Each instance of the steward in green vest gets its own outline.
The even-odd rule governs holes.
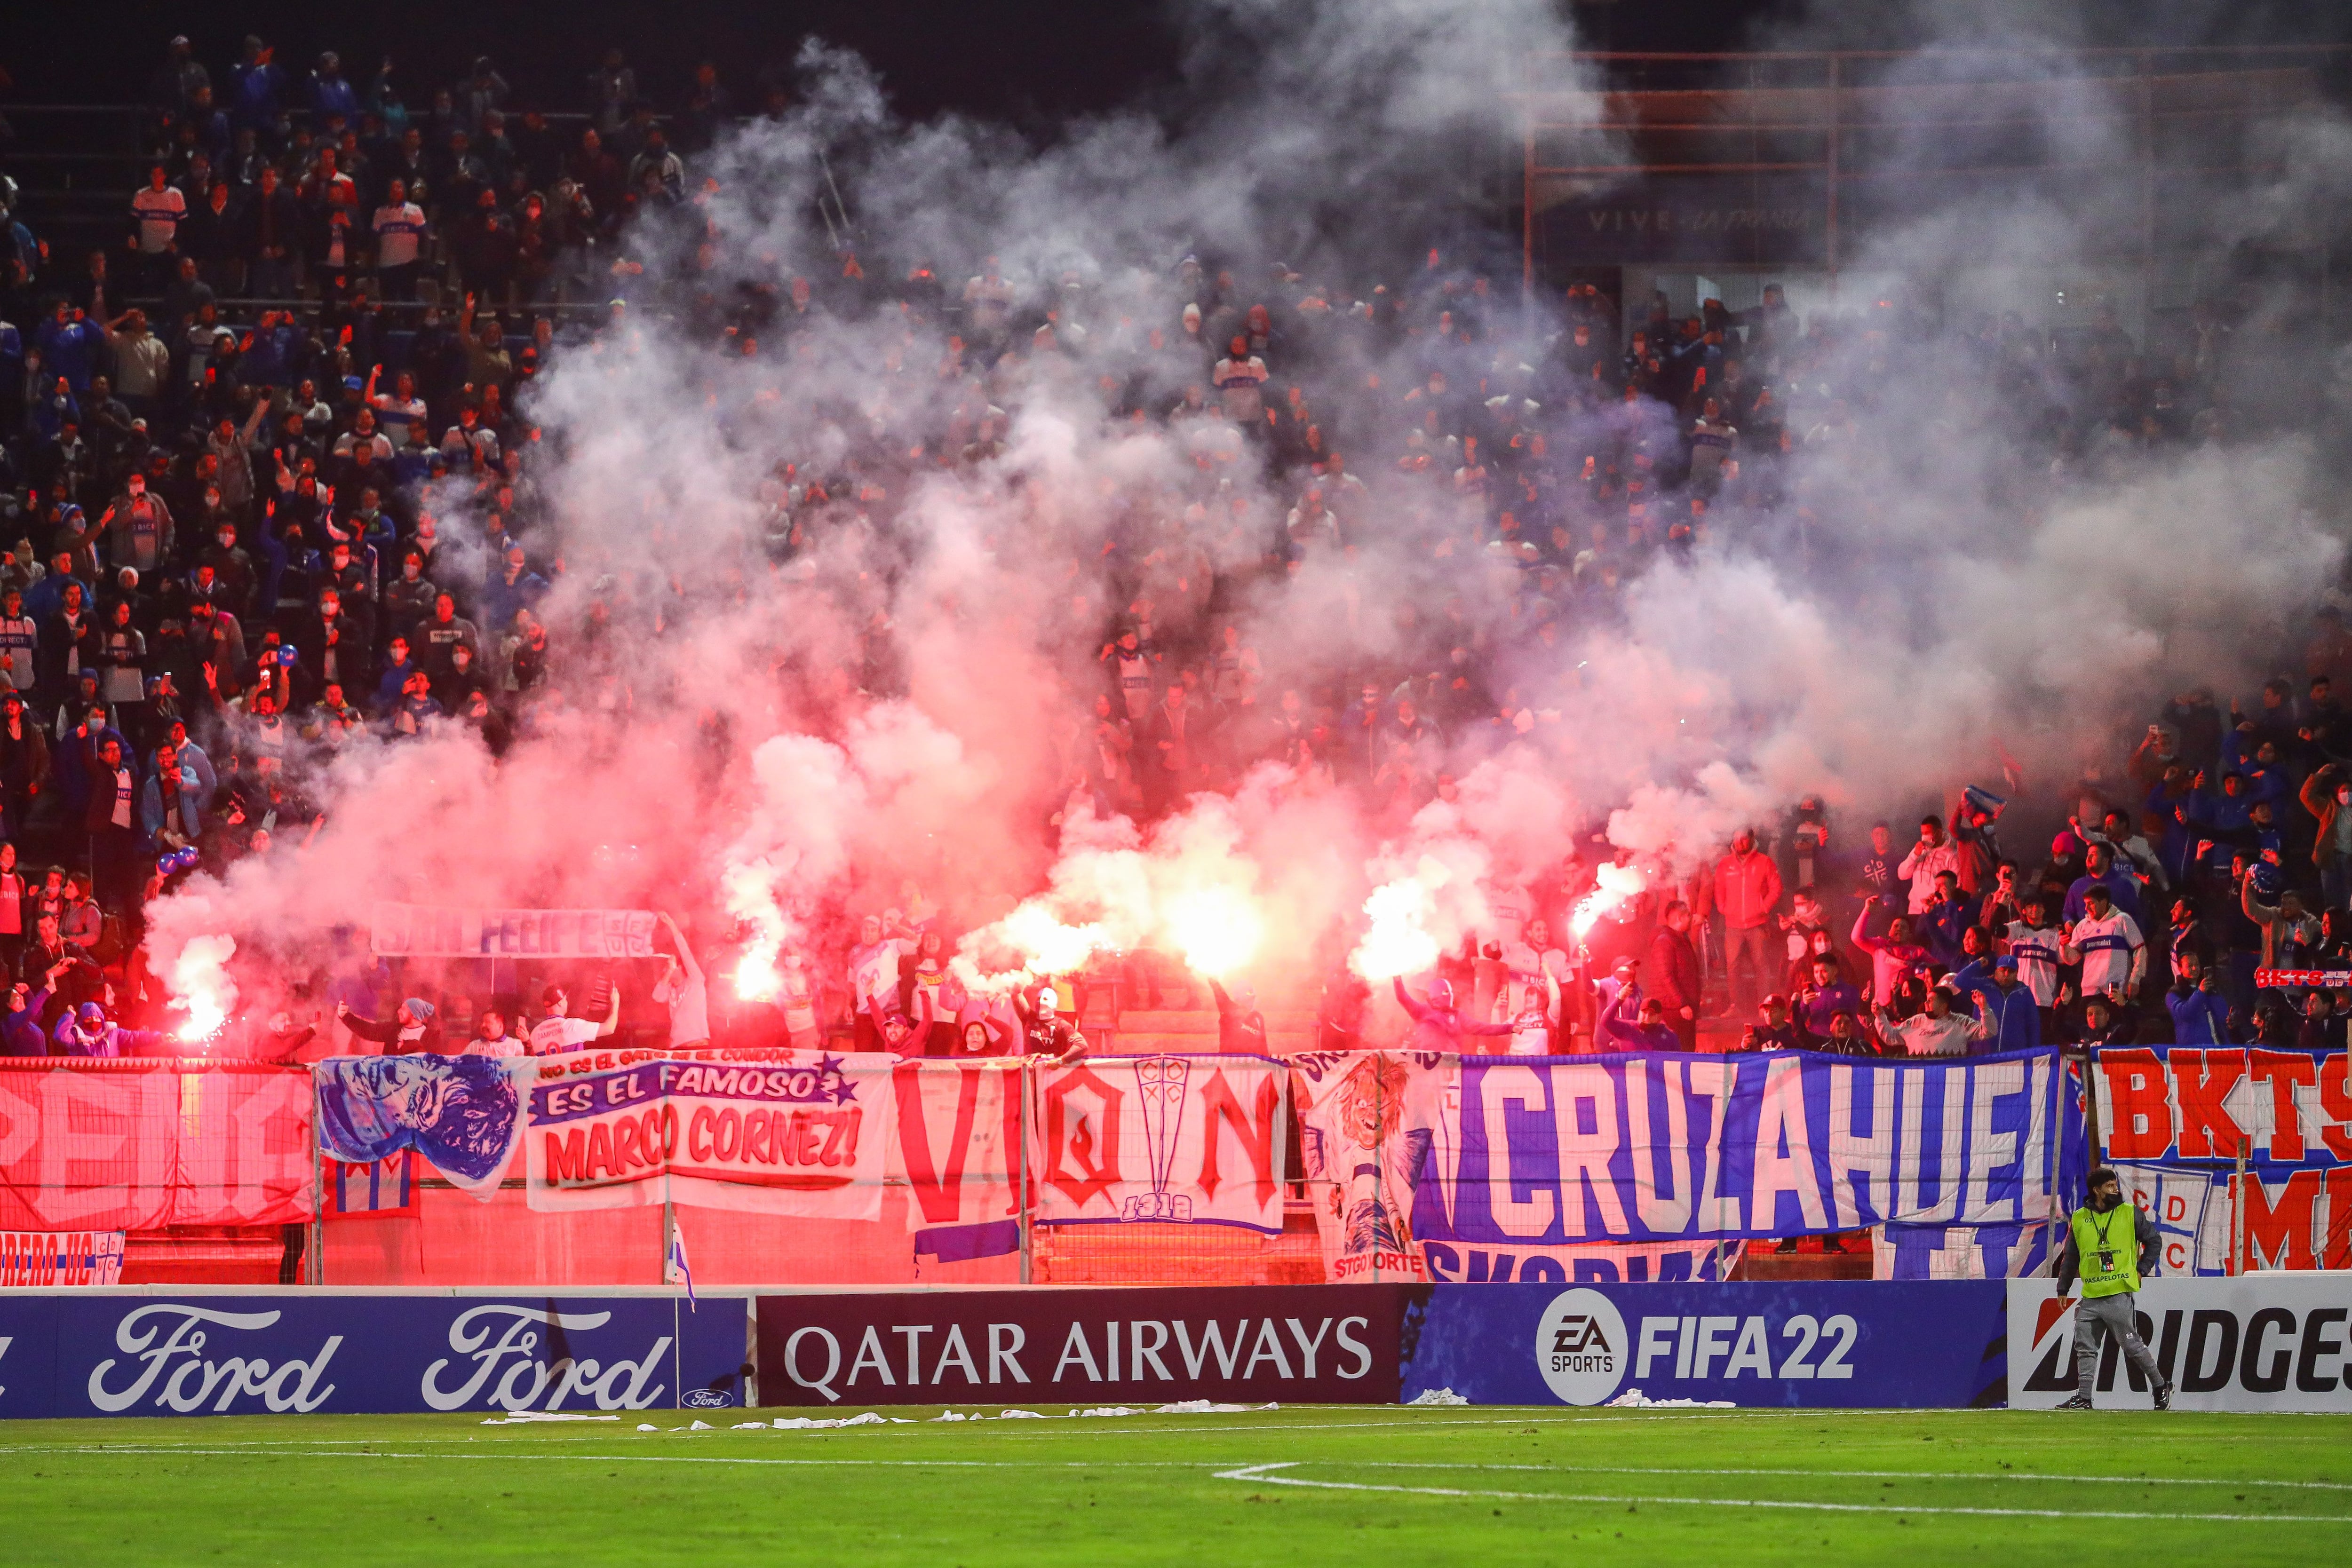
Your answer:
[[[2082,1299],[2077,1306],[2074,1343],[2080,1391],[2059,1408],[2084,1410],[2093,1408],[2093,1393],[2100,1357],[2102,1334],[2111,1335],[2152,1387],[2155,1409],[2168,1409],[2173,1391],[2138,1331],[2135,1297],[2144,1275],[2153,1271],[2158,1256],[2160,1233],[2150,1217],[2124,1200],[2119,1176],[2112,1168],[2100,1167],[2089,1173],[2089,1206],[2074,1212],[2057,1274],[2057,1293],[2068,1295],[2076,1278],[2082,1281]]]

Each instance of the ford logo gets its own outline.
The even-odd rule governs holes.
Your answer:
[[[703,1388],[686,1391],[681,1397],[681,1404],[686,1407],[703,1408],[725,1407],[732,1404],[732,1395],[721,1390]]]

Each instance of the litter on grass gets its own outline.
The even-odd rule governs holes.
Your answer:
[[[483,1425],[558,1422],[618,1422],[619,1416],[613,1415],[601,1415],[572,1412],[509,1411],[502,1416],[484,1418]]]
[[[1405,1403],[1412,1406],[1466,1406],[1472,1402],[1447,1387],[1425,1390]]]
[[[1646,1396],[1635,1387],[1604,1403],[1606,1407],[1654,1409],[1686,1408],[1728,1409],[1737,1407],[1731,1401],[1697,1401],[1686,1398],[1666,1399],[1654,1399]]]
[[[751,1421],[735,1424],[731,1429],[739,1430],[756,1429],[765,1429],[767,1423],[761,1421]]]
[[[884,1424],[888,1419],[875,1412],[869,1411],[853,1416],[827,1418],[802,1417],[776,1420],[770,1424],[772,1429],[779,1431],[793,1430],[830,1429]]]
[[[640,1423],[635,1429],[640,1432],[653,1432],[660,1430],[658,1427],[646,1423]]]

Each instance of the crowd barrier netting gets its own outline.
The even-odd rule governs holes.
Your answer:
[[[313,1211],[312,1096],[303,1069],[192,1060],[63,1061],[0,1059],[0,1230],[34,1232],[128,1231],[185,1226],[259,1226],[306,1219]]]

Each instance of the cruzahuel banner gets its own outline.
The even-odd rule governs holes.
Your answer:
[[[1782,1236],[1849,1230],[1891,1221],[1916,1225],[2021,1224],[2048,1218],[2061,1174],[2063,1074],[2054,1049],[1968,1059],[1870,1061],[1793,1051],[1720,1056],[1638,1053],[1591,1058],[1459,1058],[1458,1134],[1441,1126],[1415,1197],[1415,1235],[1486,1246]]]
[[[530,1207],[562,1212],[676,1202],[701,1207],[810,1218],[877,1219],[892,1115],[890,1074],[898,1060],[885,1053],[828,1054],[809,1051],[790,1061],[741,1064],[660,1060],[537,1085],[530,1094],[528,1156]]]
[[[1030,1169],[1037,1190],[1035,1221],[1045,1224],[1187,1223],[1229,1225],[1276,1235],[1283,1227],[1284,1147],[1282,1116],[1285,1065],[1267,1057],[1227,1055],[1089,1058],[1066,1067],[1045,1067],[1034,1072]]]
[[[1011,1254],[1020,1249],[1020,1216],[1014,1192],[1020,1145],[1022,1065],[1017,1058],[978,1061],[903,1061],[892,1069],[897,1134],[889,1142],[889,1180],[906,1184],[915,1253],[945,1262]]]
[[[183,1225],[263,1225],[307,1218],[312,1208],[310,1096],[302,1072],[215,1070],[182,1073],[159,1063],[99,1067],[29,1067],[0,1071],[0,1229],[37,1231],[132,1230]]]
[[[613,959],[653,957],[657,918],[653,912],[639,910],[454,908],[380,903],[372,909],[371,951],[383,956],[518,957]]]
[[[412,1053],[395,1056],[329,1058],[313,1065],[320,1148],[327,1157],[351,1165],[371,1165],[413,1148],[457,1187],[486,1202],[492,1200],[522,1134],[524,1098],[537,1077],[533,1059]]]
[[[1293,1102],[1299,1126],[1303,1172],[1316,1218],[1328,1281],[1426,1281],[1432,1266],[1413,1237],[1413,1196],[1457,1086],[1454,1057],[1426,1051],[1313,1051],[1289,1057]]]

